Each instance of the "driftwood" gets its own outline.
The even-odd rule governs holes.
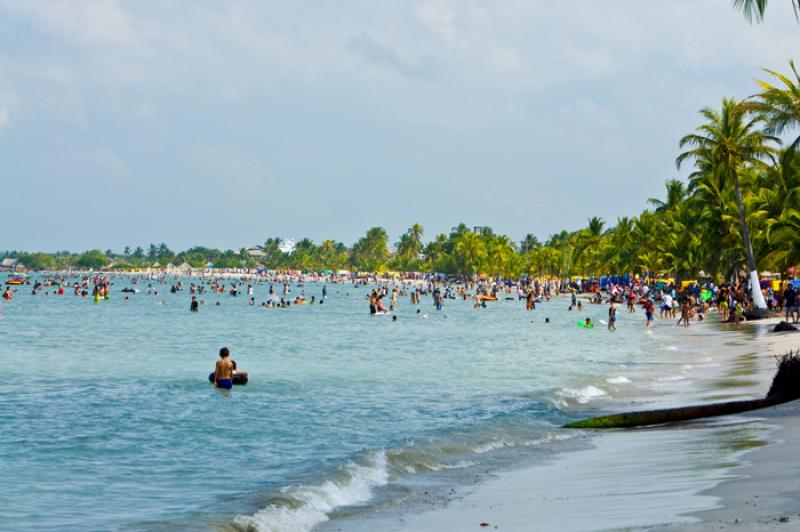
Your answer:
[[[587,419],[565,425],[565,428],[589,428],[593,429],[618,428],[652,425],[739,413],[773,406],[795,400],[800,398],[800,351],[790,353],[778,359],[778,369],[766,397],[761,399],[727,402],[636,412],[630,412]]]

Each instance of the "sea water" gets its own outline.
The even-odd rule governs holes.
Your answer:
[[[0,361],[5,372],[0,384],[0,529],[139,530],[212,529],[306,531],[341,513],[407,496],[409,479],[441,471],[455,471],[510,460],[537,460],[580,433],[558,428],[612,399],[670,392],[697,367],[719,365],[697,342],[677,349],[674,334],[645,330],[643,312],[630,314],[620,305],[617,333],[606,331],[607,306],[587,304],[584,311],[569,310],[568,298],[557,298],[529,312],[515,297],[475,309],[472,301],[448,300],[439,312],[427,296],[418,306],[401,297],[394,322],[390,316],[370,316],[365,298],[370,287],[331,283],[324,304],[294,305],[287,309],[250,306],[246,295],[203,294],[199,313],[189,313],[189,293],[170,294],[167,285],[153,285],[161,294],[119,292],[130,280],[120,277],[114,282],[110,300],[99,302],[70,295],[30,295],[30,286],[21,286],[0,316]],[[250,373],[250,383],[226,393],[207,382],[221,346],[228,346],[239,368]],[[290,296],[321,297],[322,284],[292,285]],[[256,285],[256,303],[267,300],[267,284]],[[588,316],[597,324],[593,330],[576,326]]]

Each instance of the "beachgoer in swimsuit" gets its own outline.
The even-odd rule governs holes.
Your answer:
[[[222,347],[219,354],[220,359],[216,364],[214,376],[214,383],[217,387],[230,390],[232,387],[232,380],[234,367],[229,358],[230,353],[228,347]]]

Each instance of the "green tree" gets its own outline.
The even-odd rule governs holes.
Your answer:
[[[455,248],[456,260],[462,273],[469,275],[473,275],[479,273],[484,264],[487,256],[487,252],[485,243],[481,236],[471,231],[466,231],[459,234],[455,239]]]
[[[77,267],[94,270],[102,268],[108,265],[111,262],[101,250],[96,249],[94,250],[88,251],[80,255],[76,263]]]
[[[20,261],[28,268],[35,270],[44,270],[53,268],[56,264],[55,258],[45,253],[37,252],[38,253],[20,255]]]
[[[781,82],[783,86],[776,86],[764,81],[758,81],[763,91],[755,97],[755,108],[765,120],[768,132],[775,135],[781,135],[791,129],[800,128],[800,74],[795,66],[794,61],[790,61],[789,64],[793,77],[787,76],[773,70],[763,69]],[[800,144],[800,134],[791,145],[797,149]]]
[[[739,174],[745,165],[765,167],[764,159],[772,159],[775,149],[768,143],[780,143],[777,138],[766,134],[756,127],[764,120],[759,116],[753,117],[736,100],[724,98],[720,111],[709,108],[702,109],[700,113],[707,121],[696,128],[697,132],[684,136],[680,141],[680,148],[691,148],[678,156],[675,163],[679,168],[684,161],[691,160],[700,165],[709,164],[713,172],[724,178],[727,185],[734,187],[744,246],[753,290],[754,305],[763,312],[768,308],[758,287],[759,280],[743,203]]]
[[[664,212],[672,210],[681,204],[684,200],[686,196],[686,187],[682,181],[675,179],[666,180],[666,187],[667,193],[665,201],[654,198],[649,198],[647,202],[655,207],[656,212]]]
[[[537,237],[529,233],[525,237],[521,242],[519,247],[520,253],[525,253],[541,246],[541,244],[538,240]]]
[[[372,272],[379,272],[384,270],[389,257],[388,242],[388,236],[384,228],[378,227],[373,227],[368,230],[365,236],[360,239],[353,247],[352,260],[354,267],[361,270]]]

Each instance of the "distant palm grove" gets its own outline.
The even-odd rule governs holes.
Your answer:
[[[425,242],[423,226],[414,224],[392,246],[386,230],[375,226],[350,247],[328,239],[318,244],[307,239],[299,240],[290,254],[280,251],[280,238],[271,238],[256,248],[223,251],[198,247],[175,253],[164,244],[150,245],[148,249],[126,247],[123,253],[95,250],[80,254],[4,252],[3,257],[19,259],[28,269],[99,268],[131,269],[186,264],[196,268],[257,268],[314,271],[331,270],[435,272],[468,276],[482,274],[510,278],[522,275],[673,275],[680,279],[696,278],[701,272],[711,279],[725,279],[760,268],[784,273],[797,264],[800,253],[800,136],[781,142],[800,127],[800,74],[792,61],[787,75],[767,69],[758,93],[743,100],[724,98],[718,106],[701,109],[699,126],[680,140],[676,166],[687,173],[686,180],[668,180],[664,199],[649,199],[651,208],[634,217],[620,217],[613,226],[593,216],[584,229],[560,232],[541,242],[531,234],[519,243],[486,227],[460,225]]]

